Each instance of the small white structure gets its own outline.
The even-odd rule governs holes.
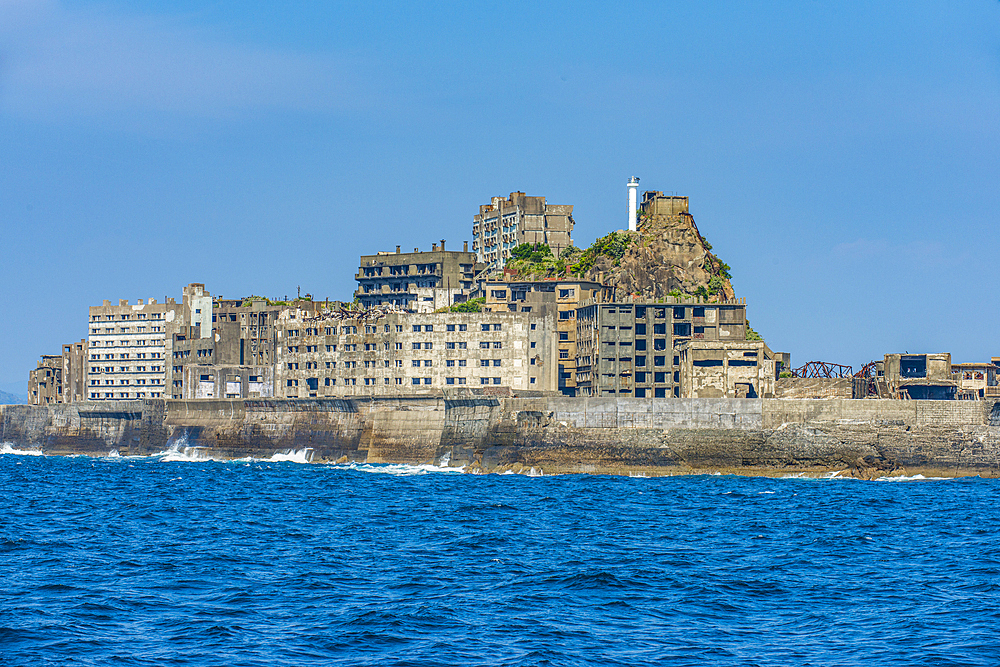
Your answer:
[[[627,183],[628,195],[628,218],[629,224],[628,229],[631,231],[637,231],[637,192],[640,179],[633,175]]]

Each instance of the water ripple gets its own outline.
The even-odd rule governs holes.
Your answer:
[[[428,466],[304,465],[296,458],[226,463],[161,457],[88,459],[23,456],[0,453],[0,665],[420,665],[787,665],[791,664],[988,665],[1000,663],[1000,559],[998,481],[895,479],[880,482],[711,476],[674,478],[466,476]]]

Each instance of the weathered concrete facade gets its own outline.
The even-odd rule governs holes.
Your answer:
[[[577,396],[576,360],[577,356],[577,332],[576,311],[583,302],[602,302],[610,300],[610,290],[595,282],[578,280],[547,280],[543,281],[486,281],[483,288],[486,294],[484,309],[493,312],[551,312],[555,314],[558,340],[558,380],[560,392],[568,396]]]
[[[776,367],[772,353],[763,341],[716,341],[693,340],[682,343],[678,348],[680,359],[680,398],[773,398],[775,393]]]
[[[513,248],[524,243],[548,245],[556,256],[572,244],[571,234],[575,223],[572,216],[573,206],[547,204],[544,197],[527,196],[522,192],[513,192],[506,198],[501,196],[493,197],[490,204],[481,205],[479,214],[474,216],[472,249],[477,255],[479,262],[486,264],[491,272],[498,272],[502,270]]]
[[[63,345],[62,358],[63,403],[74,403],[87,400],[87,383],[89,352],[89,348],[86,338],[78,342]]]
[[[913,399],[954,399],[958,384],[952,377],[950,353],[924,354],[910,354],[888,354],[884,356],[882,368],[884,379],[891,397]]]
[[[415,248],[413,253],[402,253],[397,245],[396,253],[384,252],[361,257],[359,270],[355,277],[359,285],[353,296],[366,308],[387,305],[427,312],[452,305],[457,294],[472,291],[477,270],[476,253],[467,251],[446,251],[443,239],[439,245],[434,243],[432,251],[421,252]]]
[[[580,396],[633,396],[637,398],[663,398],[680,396],[680,358],[677,348],[685,341],[744,341],[746,334],[746,306],[742,299],[718,303],[703,303],[695,299],[678,299],[668,297],[660,302],[638,300],[586,305],[577,310],[577,387]]]
[[[450,387],[503,387],[515,391],[556,391],[558,387],[556,316],[554,312],[410,313],[375,314],[369,319],[351,319],[334,312],[309,318],[288,310],[281,315],[276,327],[278,341],[275,395],[287,398],[320,398],[325,396],[402,395],[440,391]]]
[[[30,370],[28,385],[28,404],[33,405],[42,405],[62,403],[63,391],[62,379],[63,369],[62,355],[43,355],[37,363],[37,368]]]
[[[899,474],[1000,476],[1000,404],[994,401],[724,399],[500,398],[455,391],[430,395],[299,400],[137,401],[38,406],[0,406],[0,440],[25,448],[38,447],[48,454],[152,454],[172,447],[198,457],[235,458],[306,449],[311,460],[460,465],[474,472],[521,472],[662,475],[718,472],[763,475],[840,475],[867,478]]]
[[[90,319],[88,343],[89,362],[87,380],[87,400],[122,400],[163,397],[169,380],[169,361],[173,332],[182,322],[182,307],[171,298],[162,304],[153,299],[146,301],[140,299],[131,306],[127,300],[120,300],[117,306],[106,300],[103,305],[90,307]]]

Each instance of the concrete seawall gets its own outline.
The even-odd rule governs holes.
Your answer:
[[[992,401],[940,401],[765,399],[494,398],[469,395],[299,400],[278,399],[114,402],[43,406],[0,406],[0,440],[18,447],[40,447],[46,454],[150,454],[173,448],[216,458],[269,457],[273,454],[305,450],[309,460],[334,462],[445,463],[479,472],[599,473],[657,475],[716,472],[767,475],[839,473],[864,478],[899,474],[1000,476],[1000,404]]]

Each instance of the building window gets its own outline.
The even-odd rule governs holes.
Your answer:
[[[417,350],[421,349],[421,343],[417,342],[413,343],[412,344],[412,349]]]
[[[498,385],[501,384],[501,378],[499,377],[493,377],[492,380],[494,385]]]

